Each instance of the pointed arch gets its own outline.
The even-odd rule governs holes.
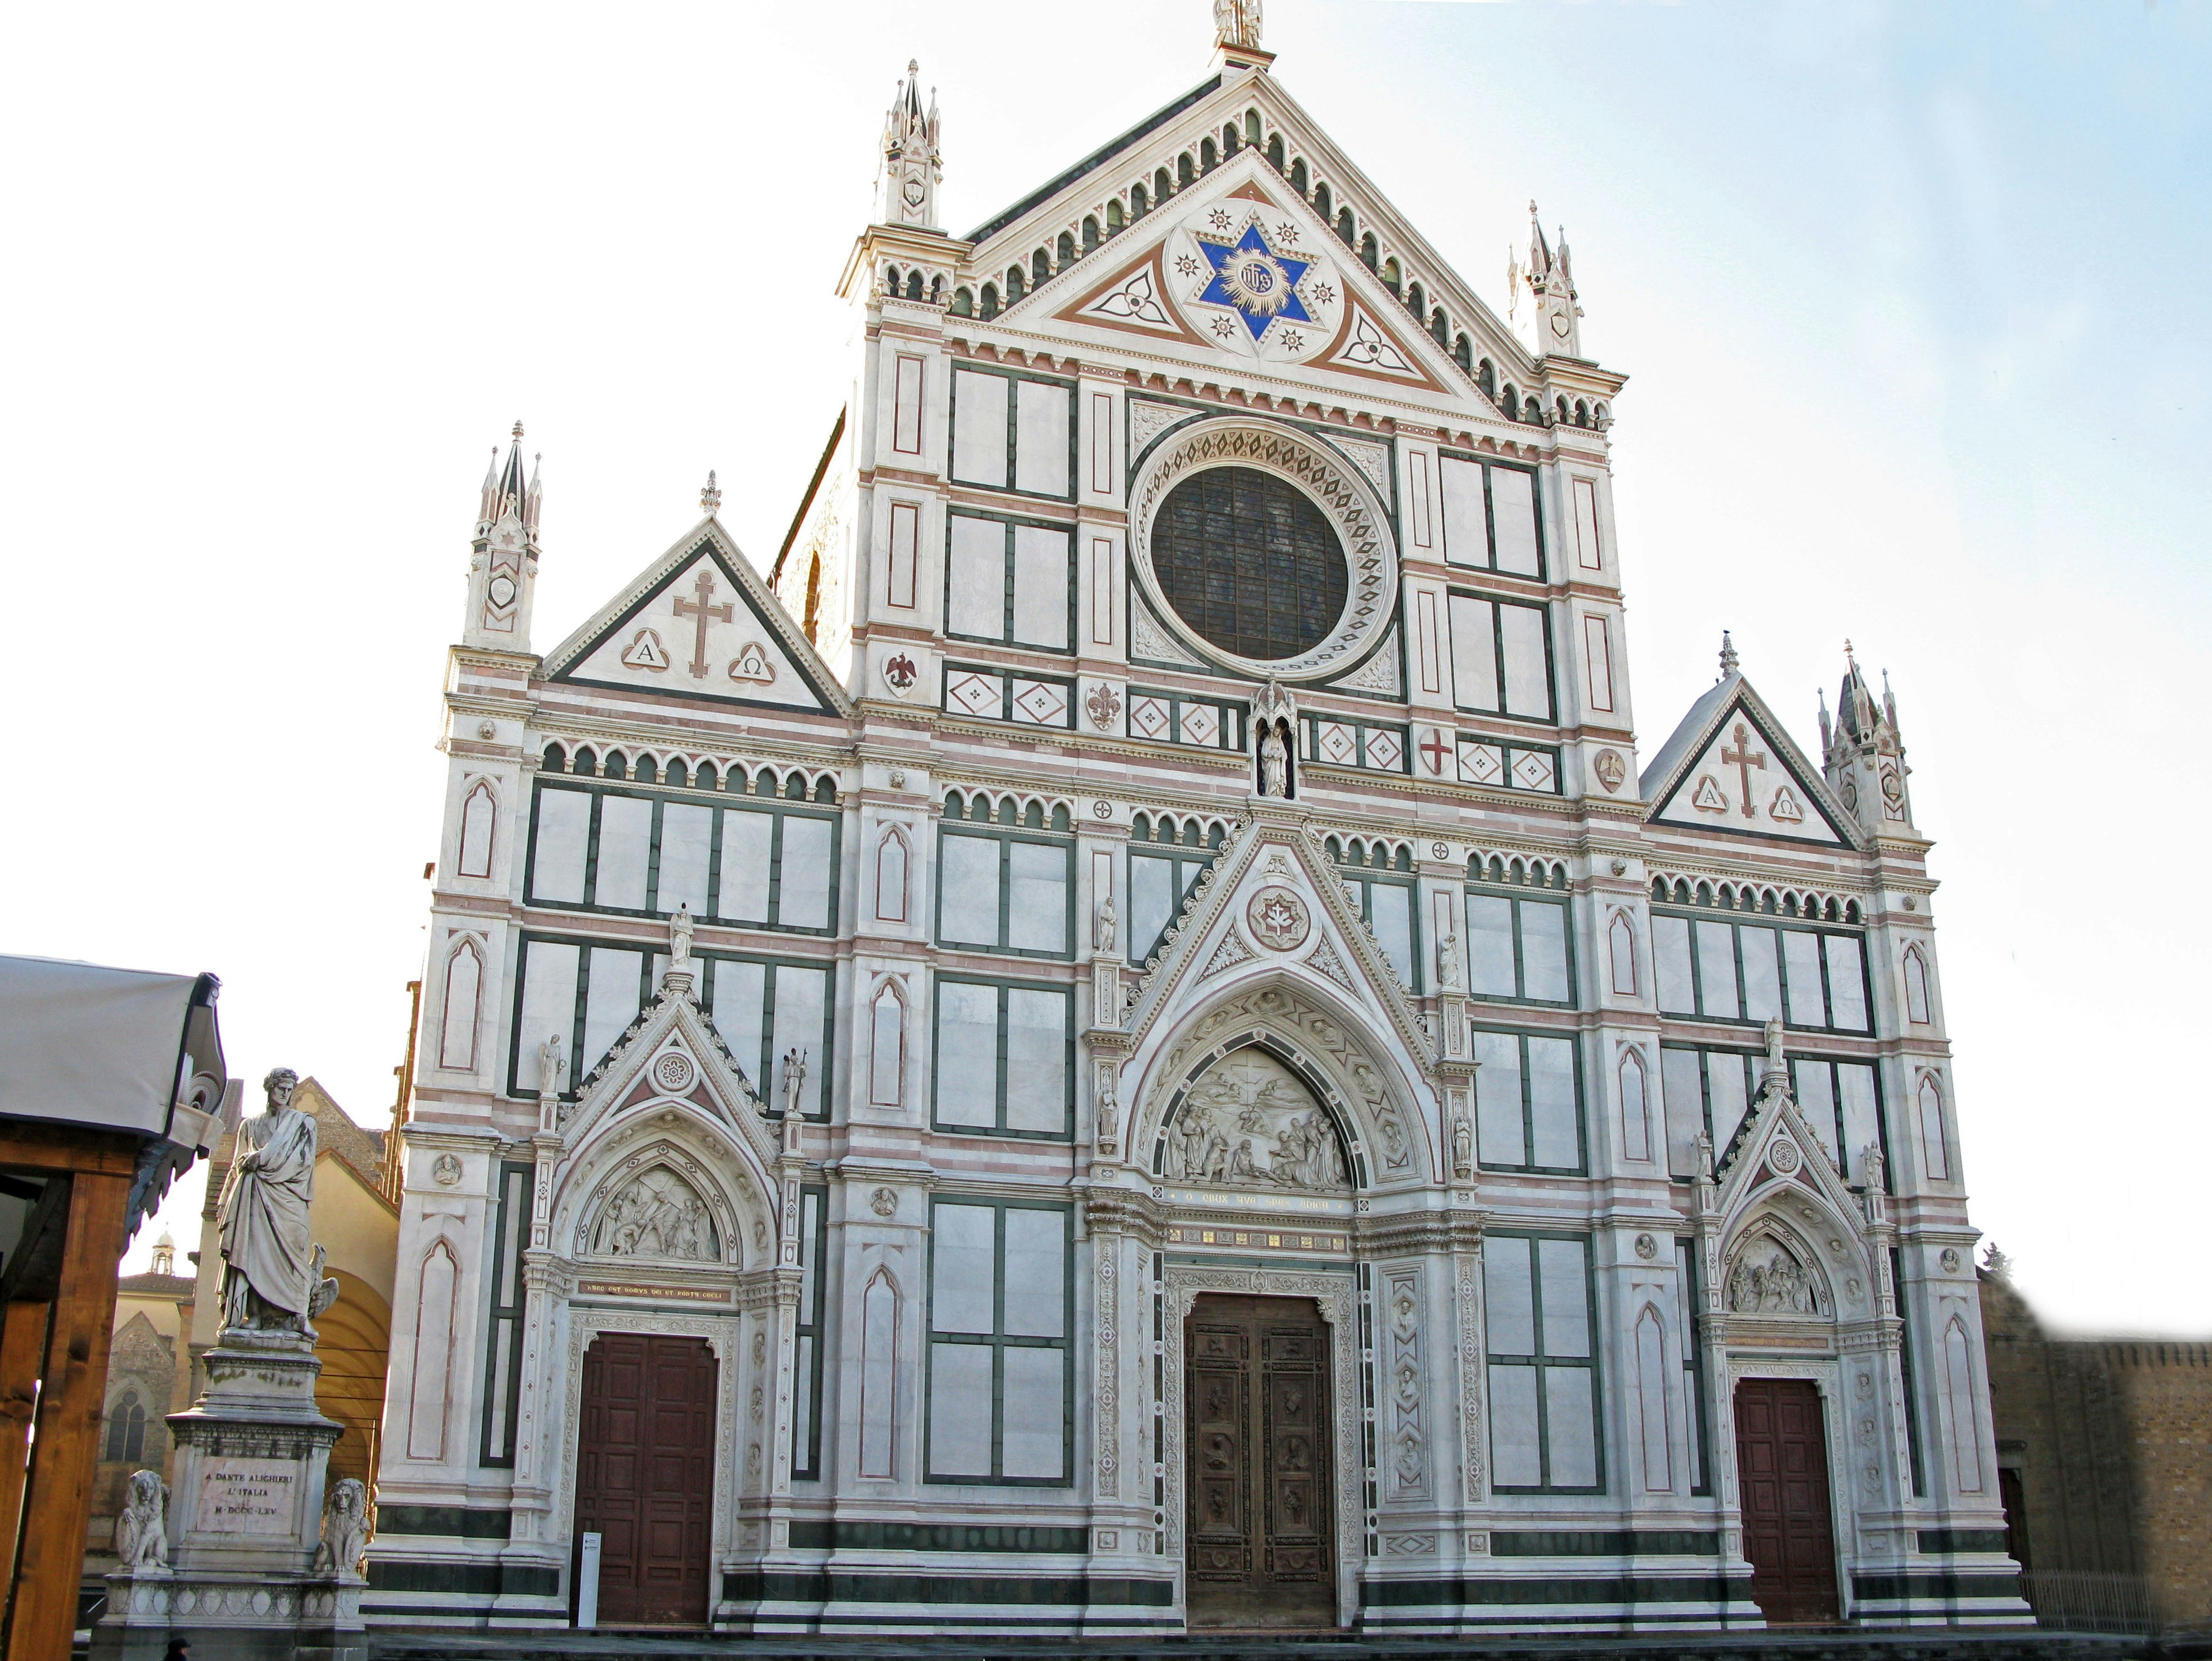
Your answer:
[[[867,1280],[861,1298],[860,1475],[889,1479],[896,1475],[899,1367],[898,1361],[901,1297],[897,1281],[887,1266],[878,1266]]]
[[[895,824],[884,827],[878,843],[875,878],[875,915],[878,921],[900,922],[908,922],[909,873],[912,863],[910,845],[902,827]]]
[[[1632,997],[1638,995],[1638,981],[1633,926],[1626,910],[1615,910],[1608,927],[1607,936],[1612,988],[1616,996]]]
[[[1911,1024],[1925,1025],[1931,1023],[1932,1013],[1927,963],[1917,943],[1906,946],[1903,968],[1907,1019]]]
[[[419,1269],[414,1354],[410,1380],[407,1450],[408,1458],[436,1462],[444,1459],[459,1265],[450,1246],[441,1234],[427,1252]]]
[[[1648,1074],[1641,1050],[1632,1044],[1621,1046],[1618,1075],[1621,1119],[1623,1158],[1636,1161],[1648,1161],[1652,1158]]]
[[[886,976],[880,980],[870,1006],[870,1104],[894,1107],[902,1105],[906,1056],[907,1006],[903,984],[898,977]]]
[[[489,780],[478,778],[467,792],[462,806],[456,871],[461,878],[489,878],[497,816],[497,795]]]
[[[1936,1182],[1951,1180],[1944,1115],[1943,1091],[1937,1075],[1931,1068],[1922,1070],[1915,1093],[1925,1176]]]
[[[1981,1451],[1981,1423],[1972,1363],[1973,1345],[1962,1317],[1954,1314],[1943,1334],[1944,1377],[1954,1473],[1961,1494],[1981,1494],[1985,1485]]]
[[[461,934],[450,951],[445,967],[445,990],[440,1043],[440,1068],[447,1071],[472,1072],[476,1069],[477,1038],[485,967],[482,952],[474,935]]]
[[[1638,1439],[1644,1493],[1664,1494],[1673,1492],[1671,1428],[1669,1421],[1664,1321],[1656,1305],[1646,1303],[1634,1322],[1632,1356],[1636,1388]]]

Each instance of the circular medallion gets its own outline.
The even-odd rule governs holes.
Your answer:
[[[463,1168],[458,1158],[449,1153],[441,1153],[433,1164],[432,1171],[433,1179],[441,1186],[450,1188],[459,1183],[463,1175]]]
[[[660,1090],[672,1094],[690,1089],[696,1076],[696,1066],[689,1056],[679,1052],[671,1051],[660,1056],[653,1067],[653,1080]]]
[[[1941,1253],[1940,1262],[1946,1274],[1957,1274],[1960,1268],[1962,1260],[1960,1253],[1954,1248],[1947,1248]]]
[[[1636,1238],[1634,1247],[1637,1256],[1641,1259],[1648,1262],[1656,1259],[1658,1250],[1656,1239],[1650,1233],[1641,1233]]]
[[[1165,624],[1204,659],[1238,672],[1277,680],[1308,680],[1334,672],[1372,648],[1395,618],[1398,564],[1386,514],[1370,481],[1337,455],[1297,430],[1252,417],[1221,417],[1180,428],[1151,453],[1132,487],[1133,569],[1140,592]]]
[[[1267,947],[1280,952],[1291,951],[1306,941],[1311,928],[1307,906],[1296,892],[1282,887],[1267,887],[1255,893],[1247,906],[1247,922],[1255,939]]]
[[[489,597],[495,606],[504,608],[512,603],[517,594],[517,587],[512,577],[501,572],[492,578],[489,586]]]
[[[895,1190],[888,1187],[878,1187],[871,1196],[871,1208],[878,1217],[890,1218],[897,1209],[898,1197]]]
[[[1801,1153],[1795,1144],[1785,1140],[1778,1140],[1771,1145],[1768,1156],[1768,1163],[1777,1172],[1785,1175],[1796,1171],[1802,1162]]]

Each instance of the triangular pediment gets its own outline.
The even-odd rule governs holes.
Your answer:
[[[1462,397],[1469,389],[1466,377],[1351,246],[1254,151],[1246,150],[1164,202],[1092,256],[1059,272],[1000,315],[1011,325],[1033,319],[1058,332],[1097,331],[1125,344],[1137,336],[1184,355],[1223,356],[1273,370],[1327,371],[1370,385],[1380,381],[1437,397]]]
[[[585,1144],[608,1121],[669,1110],[696,1114],[735,1136],[759,1158],[763,1171],[773,1167],[779,1141],[752,1085],[687,983],[673,984],[681,971],[668,973],[657,994],[580,1084],[576,1101],[560,1116],[557,1129],[571,1148]]]
[[[716,520],[698,525],[546,659],[547,678],[691,699],[842,714],[846,703],[830,672]]]
[[[1808,1122],[1790,1088],[1764,1082],[1730,1147],[1720,1151],[1716,1207],[1723,1220],[1723,1239],[1732,1242],[1754,1212],[1777,1208],[1801,1233],[1824,1241],[1835,1238],[1832,1225],[1843,1223],[1855,1240],[1864,1234],[1865,1216],[1821,1135]]]
[[[1262,822],[1249,828],[1225,849],[1192,892],[1152,959],[1130,1015],[1131,1043],[1137,1044],[1199,986],[1209,998],[1251,980],[1285,972],[1308,977],[1393,1030],[1416,1067],[1426,1068],[1434,1050],[1425,1025],[1374,937],[1351,904],[1342,880],[1319,847],[1297,826]]]
[[[1654,823],[1836,847],[1856,846],[1852,823],[1814,766],[1740,672],[1731,672],[1699,700],[1656,755],[1646,777],[1653,805],[1647,816]]]

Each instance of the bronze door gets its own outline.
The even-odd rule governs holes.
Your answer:
[[[575,1536],[595,1530],[602,1536],[598,1615],[601,1625],[704,1626],[708,1617],[716,1360],[704,1340],[605,1333],[594,1339],[584,1358],[577,1475]]]
[[[1840,1620],[1821,1402],[1815,1384],[1804,1381],[1747,1378],[1738,1384],[1735,1399],[1736,1440],[1747,1555],[1753,1567],[1752,1596],[1771,1624],[1832,1624]]]
[[[1187,1427],[1186,1515],[1188,1609],[1191,1626],[1333,1628],[1338,1623],[1334,1559],[1331,1420],[1328,1390],[1329,1335],[1313,1304],[1303,1299],[1206,1295],[1199,1298],[1185,1329]]]

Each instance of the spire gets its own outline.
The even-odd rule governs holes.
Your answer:
[[[1822,699],[1823,773],[1865,829],[1880,833],[1913,835],[1906,779],[1910,775],[1897,722],[1894,699],[1885,672],[1883,696],[1877,701],[1856,659],[1850,641],[1844,641],[1846,661],[1832,727]]]
[[[1740,657],[1733,645],[1730,632],[1724,630],[1719,656],[1722,680],[1739,672]]]
[[[1537,350],[1540,356],[1553,353],[1580,358],[1579,320],[1583,314],[1573,282],[1568,250],[1562,227],[1556,256],[1540,226],[1536,202],[1530,200],[1531,234],[1527,280],[1537,302]]]
[[[933,91],[926,113],[919,96],[919,60],[909,60],[907,78],[900,83],[886,118],[877,204],[878,222],[939,230],[935,192],[942,177],[940,143],[941,125]]]
[[[510,447],[502,465],[496,446],[481,490],[479,516],[473,532],[469,592],[463,639],[472,647],[527,652],[530,604],[537,567],[542,490],[542,456],[535,457],[526,475],[521,448],[524,424],[518,419],[512,428]]]
[[[707,481],[701,492],[700,500],[702,510],[710,517],[717,514],[722,500],[722,494],[718,485],[715,471],[710,470]]]

